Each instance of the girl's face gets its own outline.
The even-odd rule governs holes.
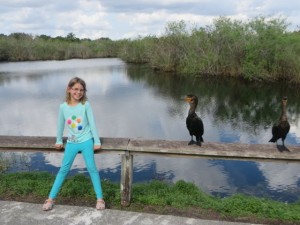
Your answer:
[[[68,90],[70,94],[71,100],[71,101],[75,102],[79,102],[83,96],[85,91],[83,86],[79,83],[74,84],[69,90]]]

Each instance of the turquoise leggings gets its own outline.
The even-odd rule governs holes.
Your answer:
[[[62,165],[57,175],[54,183],[52,187],[51,191],[49,195],[49,198],[55,199],[70,169],[77,154],[81,151],[88,171],[90,175],[96,195],[97,199],[102,198],[103,198],[103,196],[99,173],[96,167],[94,158],[93,139],[88,140],[82,143],[67,143],[62,163]]]

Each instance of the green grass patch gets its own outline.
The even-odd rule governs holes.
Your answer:
[[[166,207],[178,210],[188,209],[192,208],[196,210],[209,210],[219,214],[224,218],[254,218],[261,221],[268,220],[292,223],[300,223],[300,202],[288,204],[267,199],[259,198],[237,194],[230,197],[224,198],[215,197],[207,194],[200,190],[195,184],[179,181],[174,184],[170,184],[162,181],[152,181],[148,183],[133,184],[132,205],[138,206],[142,209],[146,207],[156,207],[162,209]],[[18,198],[25,199],[29,196],[38,199],[43,199],[47,198],[55,177],[47,172],[26,172],[24,173],[0,174],[0,199],[12,199],[17,200]],[[95,195],[90,178],[83,175],[78,175],[67,178],[59,194],[58,199],[62,198],[67,199],[76,199],[76,202],[95,201]],[[112,208],[120,208],[120,185],[109,181],[102,181],[102,185],[105,201]]]

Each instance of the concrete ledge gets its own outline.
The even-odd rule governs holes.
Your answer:
[[[158,154],[191,157],[221,158],[226,159],[255,160],[277,160],[300,161],[300,146],[291,146],[283,147],[272,143],[268,144],[252,144],[230,143],[222,143],[204,142],[201,147],[194,145],[187,145],[188,141],[151,140],[120,138],[111,138],[105,137],[101,139],[103,149],[95,153],[113,153],[124,154],[129,151],[131,155],[146,154]],[[0,151],[27,151],[50,152],[62,152],[54,148],[55,137],[20,136],[0,136]]]

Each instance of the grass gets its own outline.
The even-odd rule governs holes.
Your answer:
[[[169,214],[208,219],[235,221],[270,224],[300,224],[300,202],[290,204],[238,194],[230,197],[224,198],[214,197],[203,192],[199,188],[193,184],[182,181],[179,181],[174,184],[170,184],[160,181],[152,181],[148,183],[133,184],[132,202],[129,207],[122,207],[120,204],[120,185],[109,181],[102,181],[102,186],[105,200],[107,204],[108,208],[115,209],[148,212],[160,214]],[[0,199],[32,202],[41,204],[47,197],[55,177],[47,172],[26,172],[24,173],[0,174]],[[95,200],[95,196],[93,188],[89,178],[83,175],[77,175],[66,179],[57,199],[57,204],[82,205],[94,207]]]

